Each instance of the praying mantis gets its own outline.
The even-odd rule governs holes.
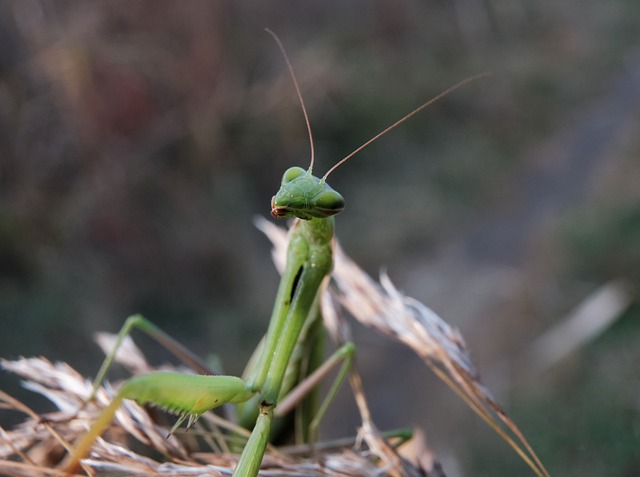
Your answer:
[[[337,168],[363,149],[434,102],[458,88],[487,74],[470,77],[447,89],[379,133],[339,161],[320,178],[313,175],[314,149],[309,119],[293,69],[281,42],[273,32],[266,30],[274,38],[285,59],[305,120],[310,141],[311,155],[309,168],[291,167],[284,172],[280,188],[271,201],[271,214],[276,218],[295,218],[295,223],[290,231],[286,265],[282,275],[268,329],[264,339],[254,354],[242,377],[218,375],[211,375],[206,365],[150,322],[139,316],[130,317],[120,332],[116,344],[105,360],[93,383],[92,399],[105,376],[124,338],[136,327],[152,336],[200,374],[192,375],[169,372],[155,372],[134,377],[124,382],[109,406],[105,408],[87,433],[77,445],[67,465],[67,472],[74,472],[97,438],[109,424],[124,399],[131,399],[143,404],[149,404],[180,415],[171,433],[187,419],[187,428],[191,427],[201,414],[224,404],[236,404],[241,425],[253,428],[249,438],[241,453],[233,475],[240,477],[257,477],[268,442],[274,416],[283,397],[318,367],[322,344],[321,340],[314,339],[321,327],[322,319],[319,296],[331,273],[333,262],[334,217],[344,209],[345,199],[327,184],[327,177]],[[307,439],[313,440],[318,424],[337,388],[346,375],[355,350],[353,343],[346,343],[328,360],[340,367],[335,383],[313,418],[306,416]]]

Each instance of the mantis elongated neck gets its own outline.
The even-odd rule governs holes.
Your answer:
[[[298,220],[291,229],[287,254],[287,263],[283,274],[266,339],[261,367],[250,382],[251,389],[262,390],[261,400],[268,403],[275,403],[280,392],[288,364],[304,324],[312,309],[323,280],[331,271],[333,263],[332,255],[334,223],[333,218],[314,218],[307,220]]]
[[[294,226],[300,228],[300,233],[302,234],[309,244],[310,248],[317,247],[329,247],[328,253],[332,254],[335,221],[333,217],[326,218],[313,218],[309,220],[298,220]]]

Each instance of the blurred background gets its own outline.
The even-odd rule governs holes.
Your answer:
[[[337,232],[346,252],[374,276],[385,269],[399,288],[427,304],[464,334],[485,382],[526,435],[553,475],[640,476],[640,308],[637,303],[640,265],[640,3],[631,0],[550,2],[454,0],[307,1],[303,2],[162,1],[58,2],[19,0],[0,3],[0,357],[41,355],[68,362],[93,377],[103,357],[91,337],[98,330],[117,331],[128,315],[141,312],[201,355],[216,354],[230,372],[239,373],[266,326],[279,278],[270,262],[269,245],[251,223],[255,215],[268,216],[270,200],[287,166],[308,164],[309,150],[304,121],[284,61],[265,27],[280,35],[294,66],[311,117],[319,174],[395,120],[459,80],[489,70],[495,73],[446,97],[351,160],[331,176],[331,184],[345,196],[348,206],[337,219]],[[530,471],[507,446],[407,350],[356,326],[359,363],[377,423],[384,429],[406,426],[422,427],[450,477],[529,475]],[[325,437],[352,435],[358,422],[347,388],[327,421]],[[2,373],[0,387],[36,406],[48,406],[20,390],[16,377]],[[169,359],[154,343],[138,338],[152,360]],[[2,410],[0,418],[6,426],[20,417]],[[554,329],[573,316],[578,326]],[[573,314],[586,303],[586,313]]]

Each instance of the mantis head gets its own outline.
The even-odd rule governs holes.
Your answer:
[[[311,171],[298,167],[291,167],[285,171],[279,191],[273,197],[271,203],[272,209],[271,213],[275,218],[296,217],[305,220],[309,220],[313,218],[328,218],[341,212],[344,208],[345,203],[344,198],[327,184],[324,178],[318,178],[312,175]]]

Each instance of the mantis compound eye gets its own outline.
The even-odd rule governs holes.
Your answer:
[[[345,201],[342,195],[325,184],[324,189],[313,198],[314,208],[318,217],[323,218],[329,217],[339,213],[345,208]]]

